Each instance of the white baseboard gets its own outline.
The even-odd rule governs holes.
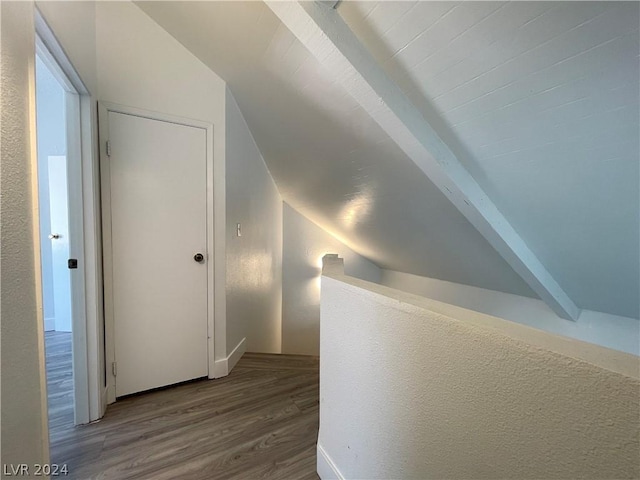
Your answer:
[[[225,359],[216,360],[214,364],[214,370],[213,375],[210,375],[209,378],[220,378],[228,375],[228,358],[223,358]]]
[[[103,417],[106,411],[106,410],[108,403],[108,387],[105,387],[102,391],[101,399],[100,408],[98,419]],[[97,419],[91,419],[93,420],[91,421],[95,420]]]
[[[222,359],[215,361],[213,378],[218,378],[223,377],[228,375],[245,352],[246,350],[246,336],[238,344],[230,354],[226,357]]]
[[[345,477],[343,476],[335,464],[320,444],[317,444],[317,473],[321,480],[344,480]]]
[[[115,384],[113,385],[107,385],[104,392],[106,396],[106,401],[103,405],[108,405],[112,404],[116,402],[115,388]]]
[[[228,357],[228,372],[230,373],[245,352],[246,350],[246,338],[245,336],[234,349]]]

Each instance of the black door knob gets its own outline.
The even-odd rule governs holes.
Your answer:
[[[204,258],[204,255],[200,253],[196,253],[194,256],[194,260],[199,263],[203,262]]]

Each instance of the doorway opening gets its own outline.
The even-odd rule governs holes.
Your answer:
[[[106,388],[104,367],[102,287],[99,192],[99,181],[95,138],[97,134],[97,105],[40,12],[36,9],[35,67],[37,170],[37,193],[40,257],[39,276],[41,280],[45,339],[45,370],[48,386],[51,447],[55,446],[57,433],[102,418],[106,404]]]
[[[38,180],[42,292],[44,316],[45,344],[49,423],[51,432],[55,432],[56,428],[74,423],[74,396],[72,346],[72,303],[71,280],[68,262],[70,258],[69,209],[67,154],[66,90],[47,65],[47,61],[39,51],[36,55],[36,100],[37,122]]]

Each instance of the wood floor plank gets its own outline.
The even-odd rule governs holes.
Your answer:
[[[193,382],[122,399],[109,407],[104,418],[95,424],[73,427],[73,388],[71,370],[71,335],[47,331],[47,363],[49,394],[49,412],[52,462],[69,466],[69,479],[227,479],[231,480],[272,479],[318,479],[316,472],[316,446],[318,426],[319,364],[317,357],[246,353],[229,376],[219,379]]]

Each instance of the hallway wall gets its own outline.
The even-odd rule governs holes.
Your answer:
[[[319,475],[323,478],[356,478],[379,479],[395,478],[476,479],[607,479],[638,478],[640,474],[640,403],[640,372],[636,356],[569,339],[511,322],[335,273],[323,275],[320,383]]]
[[[227,303],[227,356],[246,337],[246,352],[281,353],[282,317],[282,200],[275,184],[231,91],[226,89],[226,181],[227,203],[226,245],[227,279],[226,287]],[[237,223],[241,223],[241,237],[237,233]]]
[[[37,240],[37,194],[35,128],[35,86],[34,3],[29,1],[17,2],[0,2],[0,60],[1,64],[0,93],[1,116],[0,153],[2,164],[0,180],[2,229],[0,238],[1,264],[1,389],[1,464],[43,464],[48,462],[48,431],[46,415],[46,381],[44,371],[44,331],[41,294],[39,290],[39,244]]]

